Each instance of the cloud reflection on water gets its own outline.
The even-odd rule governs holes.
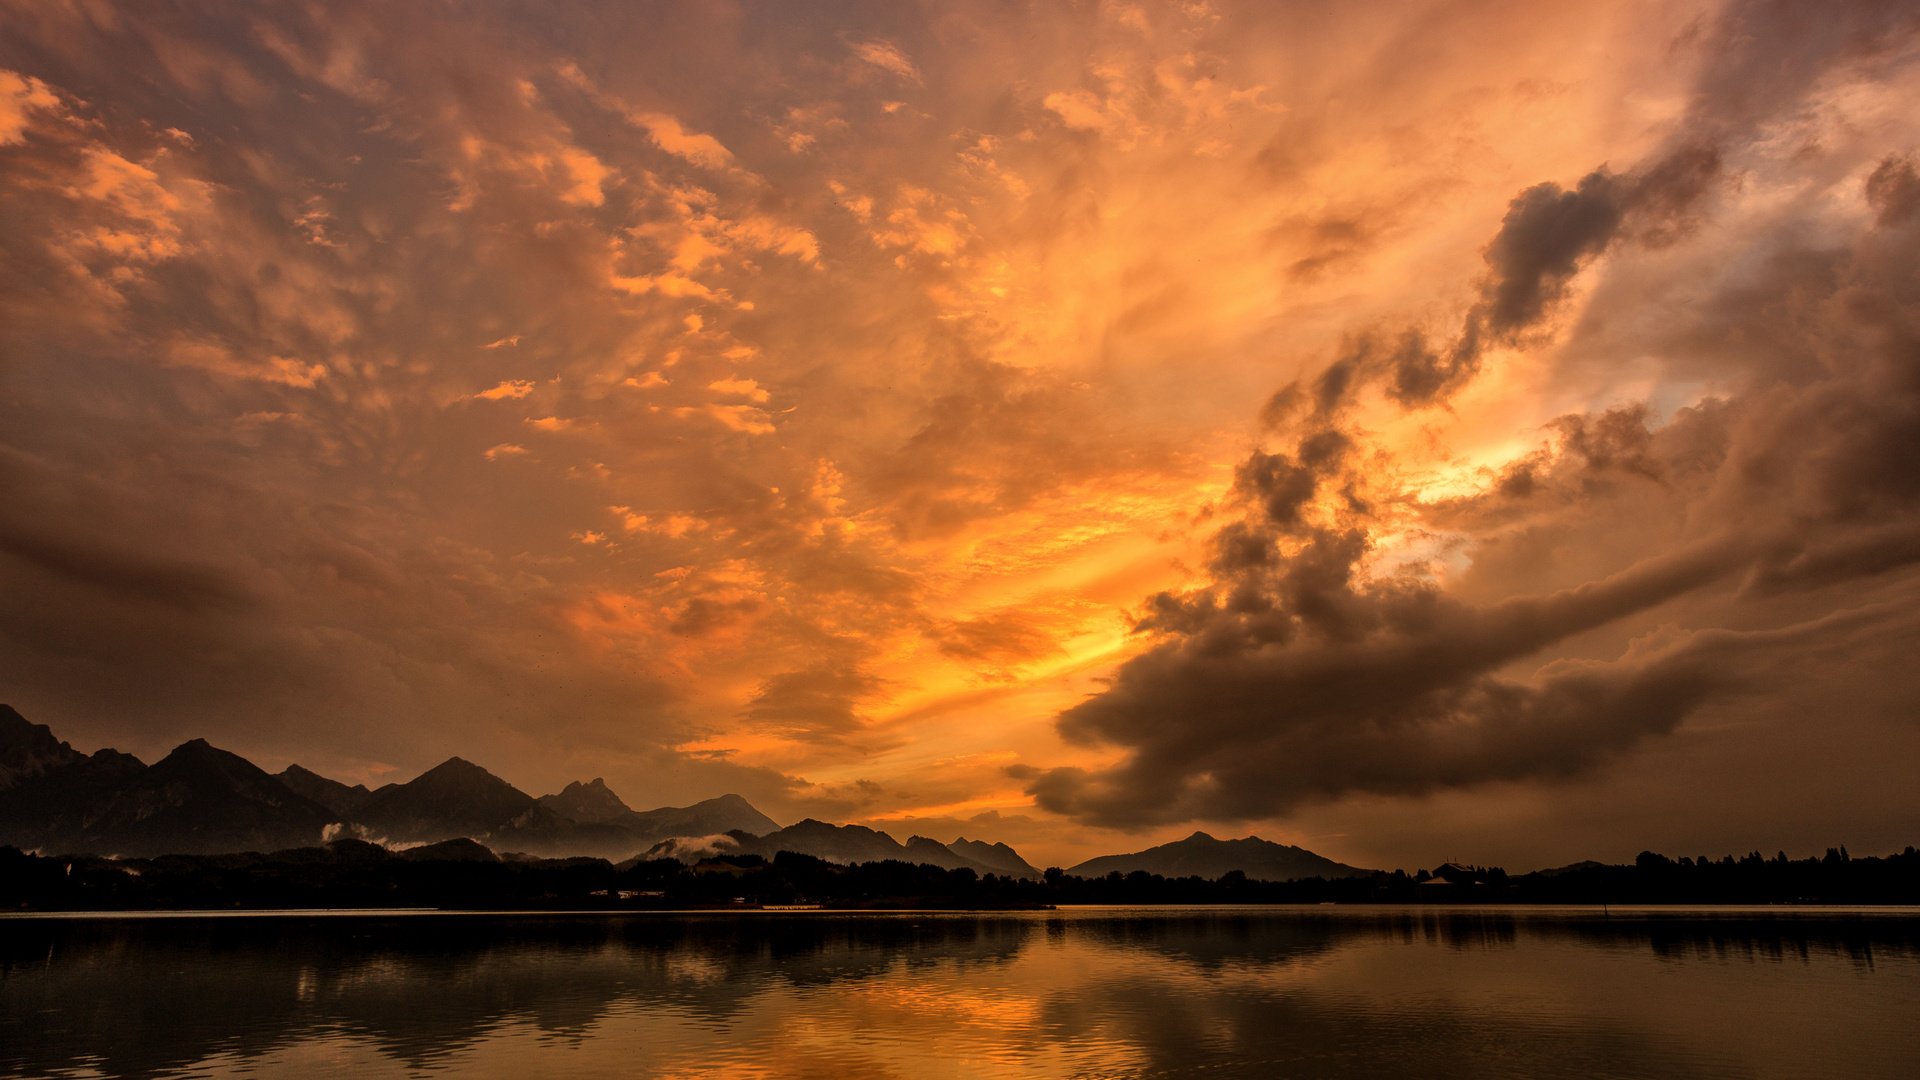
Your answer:
[[[22,920],[0,926],[0,1070],[11,1075],[153,1077],[251,1070],[255,1075],[390,1074],[448,1069],[467,1075],[523,1075],[563,1068],[568,1075],[805,1077],[1270,1075],[1357,1076],[1402,1069],[1433,1075],[1588,1075],[1598,1060],[1615,1076],[1742,1076],[1752,1063],[1742,1056],[1770,1007],[1812,988],[1856,1011],[1856,1075],[1872,1075],[1899,1026],[1874,1017],[1911,1006],[1920,921],[1905,919],[1613,919],[1478,912],[1355,913],[1131,912],[885,917],[650,918],[449,916]],[[1655,969],[1682,977],[1660,989],[1613,993],[1609,986],[1647,987]],[[1709,999],[1749,1013],[1729,1019]]]

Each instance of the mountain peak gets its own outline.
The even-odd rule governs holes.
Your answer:
[[[211,769],[237,777],[270,779],[269,775],[242,756],[215,746],[201,737],[179,744],[164,758],[154,768],[180,768]]]
[[[478,765],[458,757],[452,757],[406,783],[386,786],[375,792],[353,811],[353,819],[395,840],[438,840],[457,835],[483,834],[519,823],[529,824],[542,815],[552,819],[553,812],[538,804],[535,799]]]
[[[1198,830],[1188,838],[1129,854],[1104,856],[1073,866],[1067,872],[1082,877],[1099,877],[1115,872],[1125,874],[1140,870],[1172,878],[1194,876],[1215,879],[1236,870],[1255,880],[1283,881],[1314,877],[1328,878],[1358,876],[1369,872],[1324,857],[1307,850],[1250,836],[1239,840],[1222,841]]]
[[[296,793],[328,808],[336,814],[344,817],[368,799],[371,794],[364,785],[348,785],[321,775],[296,764],[292,764],[276,776],[280,781]]]
[[[84,760],[85,756],[54,736],[48,726],[32,724],[10,706],[0,705],[0,791],[54,770]]]

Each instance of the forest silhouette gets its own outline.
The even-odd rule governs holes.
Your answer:
[[[455,841],[398,852],[359,840],[338,840],[324,846],[274,852],[125,859],[31,854],[0,847],[0,906],[14,910],[170,910],[362,908],[641,910],[815,906],[837,909],[1012,909],[1081,904],[1297,904],[1460,903],[1493,904],[1920,904],[1920,854],[1911,846],[1890,856],[1853,858],[1841,847],[1821,857],[1791,860],[1785,854],[1675,858],[1644,851],[1632,865],[1579,864],[1561,869],[1509,876],[1503,869],[1447,863],[1435,869],[1331,879],[1317,877],[1281,882],[1253,880],[1236,871],[1217,878],[1170,878],[1141,871],[1085,879],[1051,867],[1039,881],[891,860],[842,865],[799,853],[717,856],[689,864],[671,858],[614,864],[599,858],[536,859],[500,856],[474,841]]]

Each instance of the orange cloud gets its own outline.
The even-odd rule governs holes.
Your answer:
[[[711,382],[707,388],[724,394],[742,396],[754,402],[766,402],[770,396],[768,392],[760,388],[755,380],[732,377]]]
[[[853,53],[862,60],[909,81],[917,83],[921,82],[921,76],[913,63],[896,45],[882,41],[857,42],[850,46]]]
[[[36,78],[24,77],[16,72],[0,69],[0,145],[22,141],[30,113],[37,111],[54,111],[60,108],[59,98],[47,85]]]
[[[701,406],[675,408],[674,415],[685,418],[704,417],[714,420],[733,431],[757,435],[772,434],[776,430],[769,416],[762,410],[748,405],[727,405],[710,404]]]
[[[489,400],[521,399],[532,392],[534,385],[531,380],[506,380],[491,388],[473,395],[478,398]]]
[[[735,157],[719,141],[710,135],[686,130],[676,118],[661,113],[639,113],[630,115],[629,119],[636,125],[644,129],[661,148],[696,165],[711,169],[725,169],[733,163]]]

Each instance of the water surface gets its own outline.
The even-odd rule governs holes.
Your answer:
[[[0,1075],[34,1077],[342,1076],[884,1078],[997,1077],[1913,1077],[1920,1050],[1920,917],[1859,911],[1719,912],[1336,908],[1175,910],[1152,908],[989,914],[490,915],[458,914],[0,918]]]

